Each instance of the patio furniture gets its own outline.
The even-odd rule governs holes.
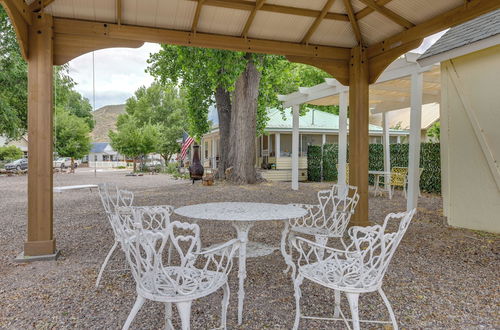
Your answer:
[[[238,305],[238,324],[242,324],[243,314],[243,308],[245,295],[244,284],[246,273],[247,245],[249,245],[248,236],[250,230],[256,222],[265,221],[285,220],[287,224],[289,219],[303,217],[306,213],[306,209],[290,205],[285,205],[265,203],[223,202],[222,203],[207,203],[181,207],[175,210],[174,213],[188,218],[219,221],[230,222],[237,232],[237,237],[240,241],[238,278],[239,278]],[[259,255],[265,255],[270,253],[263,253],[266,248],[259,245]],[[271,252],[275,249],[266,249]],[[282,248],[282,254],[286,254]],[[284,230],[282,235],[286,235]]]
[[[293,236],[296,234],[302,234],[314,236],[316,242],[321,245],[327,245],[329,238],[336,237],[342,237],[359,200],[359,195],[355,186],[334,184],[330,190],[319,191],[317,195],[319,204],[290,204],[308,210],[305,216],[298,218],[290,219],[285,226],[286,235],[283,234],[281,244],[285,250],[287,236]],[[284,256],[286,262],[288,266],[285,273],[292,267],[293,263],[290,253]],[[292,276],[294,279],[295,275],[292,271]]]
[[[313,242],[301,237],[291,237],[290,242],[299,254],[297,261],[298,275],[294,281],[296,304],[296,312],[294,329],[297,329],[301,318],[328,320],[343,320],[350,329],[348,321],[352,321],[352,327],[356,330],[360,328],[359,322],[392,323],[393,329],[398,328],[392,308],[382,288],[382,282],[392,257],[409,225],[416,209],[414,209],[407,212],[387,215],[383,224],[366,227],[354,226],[348,229],[348,233],[351,243],[347,246],[342,240],[343,250],[335,249]],[[301,291],[300,287],[304,278],[323,286],[346,294],[351,313],[351,319],[346,319],[340,308],[340,299],[336,299],[334,314],[334,318],[326,318],[306,317],[301,315],[300,306]],[[391,322],[360,320],[358,314],[358,299],[360,294],[376,291],[379,293],[388,310]],[[387,230],[388,224],[399,219],[398,229],[392,233]]]
[[[144,218],[145,214],[148,218],[156,218],[156,210],[144,208],[140,210],[133,210],[135,229],[123,228],[121,243],[136,283],[137,298],[122,329],[128,329],[146,299],[164,303],[166,328],[173,329],[171,318],[171,304],[175,303],[180,317],[183,330],[190,330],[190,323],[191,305],[194,300],[207,296],[222,288],[224,293],[222,302],[221,323],[221,328],[226,330],[226,322],[227,308],[229,304],[229,294],[228,275],[232,267],[233,256],[239,245],[239,241],[235,239],[231,240],[212,250],[201,252],[200,229],[197,224],[182,223],[177,221],[168,224],[165,230],[154,231],[143,228],[141,224],[149,220]],[[173,245],[175,253],[179,256],[177,266],[163,264],[165,259],[170,259],[172,251],[166,251],[166,245]],[[202,267],[195,267],[199,263]]]
[[[124,190],[119,190],[115,184],[107,183],[97,185],[102,204],[109,222],[112,228],[114,236],[114,242],[105,259],[100,269],[96,282],[96,288],[98,287],[103,273],[106,266],[114,251],[118,245],[119,241],[119,238],[116,226],[116,222],[113,217],[116,212],[116,208],[122,206],[131,206],[133,202],[134,196],[132,192]]]
[[[57,193],[61,193],[66,191],[75,190],[90,189],[88,190],[92,191],[92,189],[98,188],[98,185],[92,184],[86,184],[84,185],[77,185],[65,186],[61,186],[53,187],[53,192]]]
[[[369,175],[373,175],[374,177],[374,191],[373,189],[374,196],[381,195],[384,190],[387,190],[390,196],[391,192],[390,190],[391,188],[389,184],[386,189],[381,189],[380,187],[380,183],[384,183],[385,179],[381,181],[380,179],[381,177],[385,178],[387,176],[388,178],[391,174],[391,172],[381,171],[368,171]]]

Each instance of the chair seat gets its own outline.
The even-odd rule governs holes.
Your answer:
[[[310,235],[318,236],[331,237],[341,237],[341,235],[338,235],[334,233],[330,230],[325,228],[309,227],[302,227],[296,226],[298,227],[293,227],[292,226],[291,231],[303,234]]]
[[[316,283],[333,289],[347,292],[360,293],[370,292],[378,290],[381,286],[382,282],[378,283],[374,283],[369,279],[374,278],[369,275],[369,270],[365,267],[360,267],[359,263],[356,259],[338,260],[332,260],[330,259],[309,264],[299,267],[299,272],[306,278]]]
[[[164,271],[170,278],[163,274],[156,274],[159,276],[155,280],[154,287],[157,289],[153,289],[153,283],[150,281],[145,281],[151,287],[137,287],[137,292],[144,297],[153,301],[168,302],[176,302],[189,301],[206,296],[216,291],[224,285],[228,279],[225,273],[194,268],[172,267],[163,267]],[[172,282],[175,281],[175,287]]]

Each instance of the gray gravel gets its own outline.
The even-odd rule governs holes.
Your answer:
[[[112,259],[104,276],[99,289],[94,290],[94,282],[100,265],[113,242],[112,232],[103,213],[98,194],[87,190],[69,192],[55,195],[54,210],[54,230],[61,256],[57,261],[22,264],[13,264],[13,257],[22,250],[26,228],[26,177],[0,177],[0,328],[12,329],[121,328],[135,300],[134,281],[125,269],[125,260],[121,251]],[[485,233],[446,227],[443,223],[441,197],[425,194],[420,200],[419,210],[399,248],[385,278],[384,289],[393,306],[401,328],[422,328],[487,329],[500,328],[499,256],[500,246],[499,236]],[[314,203],[316,191],[330,186],[324,183],[302,184],[299,192],[291,192],[288,183],[265,183],[249,186],[239,186],[220,184],[210,187],[173,180],[167,175],[126,177],[123,172],[98,172],[96,177],[87,169],[79,169],[75,175],[55,174],[54,185],[62,185],[113,182],[136,193],[137,205],[170,204],[176,207],[210,201],[242,201],[288,203],[295,202]],[[286,266],[277,250],[272,255],[248,260],[244,322],[241,327],[236,324],[237,289],[236,266],[231,275],[230,284],[232,293],[228,315],[228,327],[234,329],[290,329],[293,323],[294,309],[293,287],[290,279],[281,272]],[[333,292],[304,280],[303,291],[303,310],[307,315],[330,316],[333,311]],[[192,329],[216,328],[219,324],[221,292],[194,302],[192,313]],[[163,327],[163,307],[160,303],[147,302],[134,320],[133,327],[139,329],[155,329]],[[405,199],[398,193],[392,201],[381,197],[370,197],[370,221],[381,222],[386,213],[405,210]],[[235,237],[234,229],[228,225],[206,222],[201,224],[203,245],[225,241]],[[278,245],[282,224],[278,222],[256,224],[249,235],[251,240]],[[375,294],[362,295],[360,302],[362,318],[388,318],[380,298]],[[302,329],[321,329],[344,328],[343,324],[302,320]],[[348,306],[343,298],[344,310]]]

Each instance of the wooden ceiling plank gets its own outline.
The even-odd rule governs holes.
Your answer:
[[[362,45],[362,38],[361,31],[360,29],[351,3],[350,0],[344,0],[345,9],[346,9],[352,28],[356,38],[358,45]]]
[[[415,25],[411,22],[387,8],[383,6],[378,5],[374,0],[359,0],[363,3],[374,10],[374,11],[378,12],[391,20],[396,23],[406,28],[407,29],[414,27]]]
[[[369,59],[376,57],[402,45],[410,43],[441,31],[447,28],[455,26],[463,23],[474,18],[500,8],[500,1],[482,0],[471,0],[465,5],[461,5],[449,11],[434,17],[407,30],[401,32],[369,47],[367,51]]]
[[[258,10],[260,10],[264,4],[265,0],[257,0],[257,1],[254,8],[252,10],[246,22],[243,30],[241,36],[246,38],[248,34],[248,32],[255,17]]]
[[[194,33],[196,33],[198,25],[201,9],[205,1],[206,0],[198,0],[195,13],[192,24],[191,31]]]
[[[122,15],[122,0],[116,0],[116,12],[117,24],[120,25],[121,25]]]
[[[313,45],[305,45],[297,43],[270,40],[256,39],[238,37],[204,33],[194,33],[183,31],[157,28],[123,25],[119,26],[115,24],[103,22],[91,22],[82,20],[54,18],[54,29],[55,33],[79,35],[92,36],[106,36],[116,39],[131,40],[199,47],[224,49],[229,50],[281,55],[301,56],[334,60],[348,60],[350,53],[350,48]]]
[[[309,41],[311,37],[317,29],[325,17],[332,6],[334,4],[335,0],[327,0],[327,1],[318,17],[315,20],[307,32],[301,42],[307,44]]]

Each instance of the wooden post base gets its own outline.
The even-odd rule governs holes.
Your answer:
[[[53,240],[39,241],[31,241],[25,242],[24,247],[24,256],[34,256],[51,255],[55,253],[56,249],[56,243],[55,239],[51,239]]]

